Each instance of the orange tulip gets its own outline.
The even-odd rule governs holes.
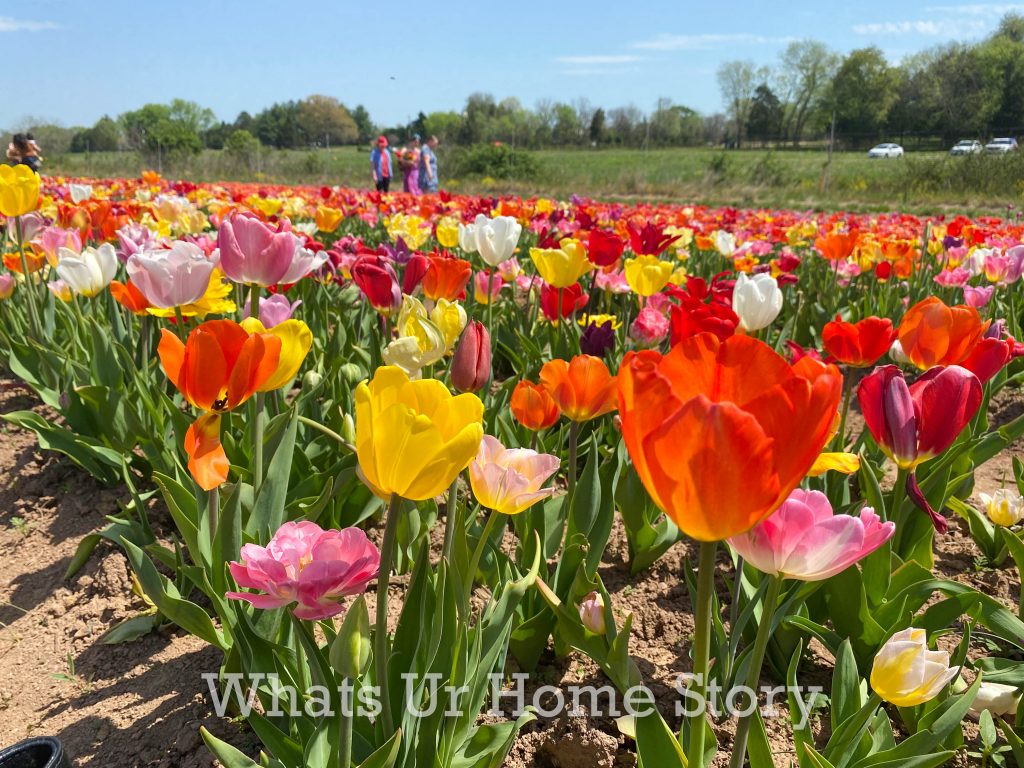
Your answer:
[[[595,418],[616,409],[616,378],[612,376],[603,360],[589,355],[578,355],[570,362],[558,359],[545,363],[540,372],[540,382],[554,400],[562,414],[573,421],[582,422]]]
[[[989,323],[983,322],[977,309],[966,305],[949,307],[936,297],[930,297],[917,303],[907,311],[899,327],[899,341],[906,356],[914,365],[923,370],[938,366],[956,365],[964,361],[987,330]]]
[[[193,330],[184,345],[171,331],[163,329],[158,351],[163,368],[169,379],[191,405],[206,412],[189,428],[185,441],[185,449],[189,457],[189,469],[203,490],[211,490],[226,480],[229,464],[219,440],[220,413],[234,408],[245,402],[277,371],[282,341],[270,333],[249,334],[243,327],[231,320],[215,320],[203,323]]]
[[[151,306],[147,299],[129,278],[125,283],[115,280],[111,281],[109,288],[112,295],[117,302],[134,314],[139,315],[147,315],[147,309]]]
[[[830,261],[841,261],[850,257],[858,243],[858,234],[855,230],[847,233],[835,233],[817,238],[814,244],[823,257]]]
[[[517,383],[511,396],[510,405],[513,416],[526,428],[535,431],[548,428],[558,421],[560,414],[558,405],[544,387],[525,380]]]
[[[716,541],[744,533],[774,512],[808,473],[828,439],[841,394],[842,378],[837,368],[806,356],[791,366],[765,343],[748,336],[735,336],[723,342],[712,334],[704,333],[684,340],[664,356],[655,351],[629,352],[623,360],[618,377],[618,397],[623,436],[633,464],[652,498],[687,535],[702,541]]]
[[[434,301],[442,298],[450,301],[454,301],[464,296],[465,288],[471,276],[472,271],[470,262],[447,255],[437,254],[430,254],[427,268],[421,283],[426,297]]]

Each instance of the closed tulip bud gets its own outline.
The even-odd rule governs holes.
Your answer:
[[[18,217],[35,210],[39,204],[40,176],[25,165],[21,164],[15,166],[5,165],[0,165],[0,215],[8,217]]]
[[[312,389],[318,387],[324,377],[318,371],[310,370],[305,373],[302,380],[303,389]]]
[[[356,429],[354,417],[349,413],[344,413],[342,421],[342,428],[341,433],[345,440],[353,444],[355,443],[356,435]]]
[[[11,297],[14,291],[16,281],[12,274],[0,274],[0,299],[7,299]]]
[[[354,386],[365,378],[365,372],[357,363],[346,363],[341,365],[339,370],[344,381],[348,385]]]
[[[421,283],[429,267],[429,260],[423,253],[414,253],[406,264],[403,276],[402,289],[403,294],[411,295]]]
[[[469,323],[458,342],[452,361],[450,374],[452,384],[459,392],[475,392],[481,390],[487,383],[491,375],[491,343],[488,331],[481,322],[474,320]]]
[[[732,309],[739,318],[741,327],[746,331],[757,331],[767,327],[778,317],[783,305],[783,296],[776,280],[768,274],[759,274],[749,277],[741,272],[736,282],[732,300]]]
[[[612,321],[607,321],[601,324],[591,323],[587,325],[580,338],[580,353],[597,357],[602,357],[615,346],[616,336]]]
[[[588,631],[601,636],[606,633],[605,606],[603,597],[598,591],[593,591],[586,596],[579,606],[579,613],[581,621]]]
[[[984,511],[993,524],[1005,527],[1009,527],[1018,523],[1024,518],[1024,497],[1006,488],[1002,488],[991,494],[979,493],[979,497],[982,503]]]
[[[371,650],[369,615],[364,599],[361,595],[352,603],[336,636],[330,647],[329,658],[332,667],[344,677],[353,680],[361,678],[368,666]]]
[[[481,214],[477,216],[474,226],[475,230],[475,238],[477,249],[483,261],[493,267],[497,266],[513,256],[523,227],[515,219],[507,216],[500,216],[493,218],[487,218]]]
[[[913,707],[931,700],[959,673],[959,667],[949,667],[950,658],[947,652],[929,650],[925,629],[909,628],[894,634],[883,646],[875,657],[870,678],[871,688],[885,701],[900,707]]]

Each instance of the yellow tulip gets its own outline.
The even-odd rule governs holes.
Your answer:
[[[265,328],[259,319],[249,317],[242,320],[240,324],[248,333],[269,333],[281,339],[281,348],[277,370],[256,390],[260,392],[274,391],[292,383],[312,345],[313,337],[310,329],[302,320],[289,319],[269,329]]]
[[[413,500],[426,500],[442,494],[455,478],[477,455],[483,436],[483,402],[474,394],[454,395],[437,379],[411,380],[405,372],[393,365],[377,368],[372,381],[360,383],[355,391],[356,445],[360,476],[377,495],[387,499],[394,494]]]
[[[435,233],[438,243],[444,248],[452,248],[458,245],[458,222],[450,217],[444,217],[437,222]]]
[[[444,337],[446,347],[449,351],[460,336],[467,323],[467,316],[463,307],[457,301],[449,301],[442,298],[438,300],[435,306],[430,312],[430,318],[441,331]]]
[[[321,205],[316,208],[315,222],[319,231],[326,232],[334,232],[340,224],[344,215],[342,210],[326,206]]]
[[[941,691],[959,673],[959,667],[950,667],[950,655],[943,651],[931,651],[928,647],[926,630],[918,628],[908,628],[895,634],[884,644],[875,657],[870,677],[871,688],[884,700],[899,707],[913,707],[935,698]]]
[[[808,474],[811,477],[817,477],[830,470],[849,475],[857,472],[860,468],[860,460],[859,455],[845,452],[826,452],[819,455]]]
[[[653,255],[641,255],[626,260],[624,264],[624,271],[627,282],[633,291],[640,296],[650,296],[662,290],[668,282],[674,270],[673,263],[664,261]]]
[[[35,210],[39,205],[40,176],[25,165],[10,166],[6,165],[0,165],[0,214],[9,217],[21,216]]]
[[[197,317],[202,319],[211,314],[226,315],[236,312],[236,304],[230,297],[233,292],[233,286],[223,279],[223,273],[215,269],[212,274],[209,284],[205,293],[198,301],[178,308],[183,317]],[[163,309],[149,306],[146,311],[150,314],[158,317],[169,318],[176,316],[176,308]]]
[[[577,282],[581,276],[593,268],[593,264],[587,259],[585,247],[580,241],[566,238],[562,240],[557,249],[549,249],[531,248],[530,253],[538,272],[546,283],[556,288],[566,288]]]

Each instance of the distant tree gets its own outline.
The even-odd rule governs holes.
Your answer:
[[[783,116],[783,108],[780,99],[765,82],[756,88],[752,101],[747,123],[747,135],[754,140],[760,140],[763,146],[770,139],[778,138],[780,134]]]
[[[552,132],[552,142],[557,146],[577,144],[580,138],[580,126],[576,109],[567,103],[557,103],[554,108],[555,123]]]
[[[323,95],[312,95],[299,102],[296,112],[296,119],[299,131],[307,144],[320,145],[338,145],[355,143],[358,138],[358,127],[346,108],[336,98]]]
[[[159,104],[148,104],[137,110],[121,114],[119,120],[128,144],[132,148],[150,155],[177,154],[195,154],[201,151],[202,145],[196,126],[203,123],[196,120],[194,114],[190,116],[181,106],[190,102],[181,102],[174,111],[171,106]]]
[[[750,60],[740,61],[726,61],[717,70],[717,79],[722,96],[734,125],[736,146],[741,147],[744,129],[747,122],[756,85],[767,78],[767,71],[756,67]]]
[[[640,110],[633,104],[626,107],[614,108],[609,112],[610,124],[610,140],[614,143],[626,146],[639,146],[644,137],[641,127],[644,117]]]
[[[881,50],[875,46],[851,51],[841,63],[832,82],[829,104],[836,114],[836,129],[857,144],[873,141],[878,137],[897,98],[898,77],[896,72],[889,66]]]
[[[376,132],[375,127],[366,108],[361,104],[355,107],[351,112],[351,116],[357,127],[357,143],[364,144],[370,142],[373,138]]]
[[[224,146],[225,153],[236,162],[245,166],[251,170],[257,161],[261,146],[259,139],[245,129],[239,129],[234,131],[228,136]]]
[[[457,141],[460,133],[462,118],[457,112],[447,111],[449,112],[433,112],[428,115],[424,123],[425,128],[424,133],[425,138],[435,134],[443,144],[447,144]]]
[[[720,145],[725,141],[728,125],[727,117],[721,113],[714,113],[703,118],[703,123],[702,130],[704,142],[709,145]]]
[[[116,121],[105,115],[96,122],[91,128],[78,131],[73,137],[70,146],[70,152],[86,152],[115,151],[119,149],[121,140],[121,131]]]
[[[260,140],[262,144],[279,148],[294,148],[300,146],[303,142],[303,137],[299,125],[298,114],[299,106],[297,101],[276,103],[263,110],[254,117],[251,132]]]
[[[589,132],[589,137],[592,144],[596,146],[604,145],[606,137],[606,115],[604,110],[599,107],[594,111],[590,121]]]
[[[780,129],[788,135],[794,144],[799,144],[809,120],[820,107],[839,63],[839,57],[822,43],[814,40],[792,41],[782,53],[777,77],[778,94],[783,102],[785,111]]]

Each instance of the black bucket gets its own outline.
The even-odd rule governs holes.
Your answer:
[[[49,737],[40,737],[26,740],[0,751],[0,768],[73,768],[72,764],[59,741],[55,738]]]

